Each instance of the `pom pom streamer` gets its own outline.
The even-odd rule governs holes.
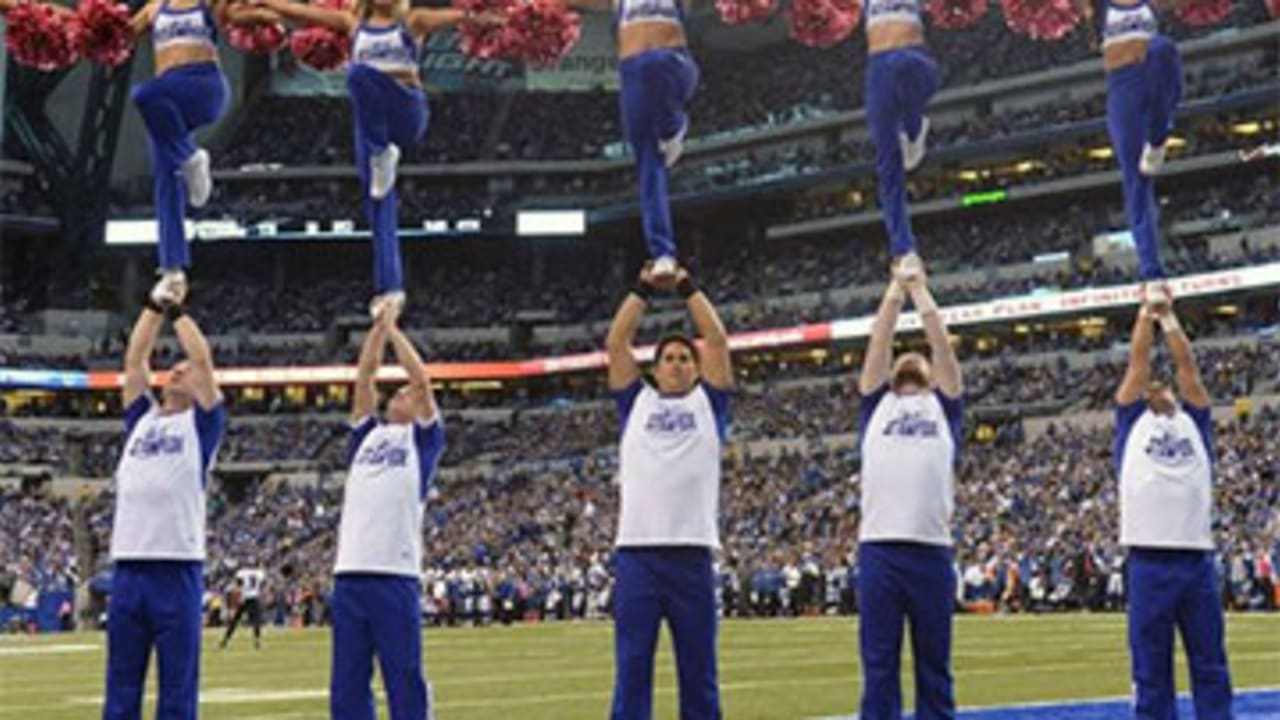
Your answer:
[[[22,2],[7,12],[6,50],[17,63],[41,71],[47,72],[70,67],[79,59],[79,50],[72,21],[73,13],[63,10],[57,10],[47,5],[29,2]]]

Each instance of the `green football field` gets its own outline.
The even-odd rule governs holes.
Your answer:
[[[428,630],[426,668],[434,688],[437,718],[444,720],[598,720],[607,717],[612,678],[611,625],[595,622],[531,626]],[[965,707],[1125,696],[1130,690],[1124,619],[1121,615],[1060,615],[1056,616],[962,617],[956,619],[954,666],[959,702]],[[733,621],[721,625],[720,672],[726,720],[788,720],[853,715],[860,690],[854,619],[808,619],[771,621]],[[206,720],[327,719],[328,632],[273,629],[264,636],[264,650],[254,652],[249,637],[237,635],[229,651],[218,651],[214,634],[206,634],[202,674],[202,717]],[[104,660],[102,634],[76,634],[57,637],[0,637],[0,720],[82,720],[99,716]],[[1280,687],[1280,615],[1235,615],[1228,618],[1229,653],[1236,688]],[[665,637],[657,661],[656,719],[675,718],[675,682],[669,646]],[[1186,689],[1185,667],[1179,658],[1179,689]],[[148,689],[147,717],[151,716],[154,686]],[[904,674],[908,705],[912,680]]]

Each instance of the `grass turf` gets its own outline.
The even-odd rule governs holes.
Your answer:
[[[442,720],[596,720],[607,717],[612,683],[611,625],[594,622],[510,627],[435,629],[426,632],[426,667],[434,688],[436,716]],[[1125,696],[1130,686],[1123,615],[1058,615],[956,618],[953,668],[961,706],[977,706]],[[720,629],[720,680],[726,720],[793,720],[855,713],[860,690],[855,619],[821,619],[725,622]],[[322,630],[269,630],[262,651],[253,651],[250,636],[238,633],[229,650],[218,651],[216,634],[205,634],[200,715],[205,720],[294,720],[327,719],[328,631]],[[81,633],[49,637],[0,637],[0,720],[83,720],[100,716],[105,635]],[[1233,615],[1228,617],[1228,650],[1236,688],[1280,686],[1280,615]],[[655,719],[675,718],[675,679],[668,638],[662,638],[656,668]],[[904,663],[904,700],[911,706],[910,665]],[[154,706],[154,676],[149,683],[145,716],[150,717]],[[1187,690],[1186,672],[1179,648],[1178,686]]]

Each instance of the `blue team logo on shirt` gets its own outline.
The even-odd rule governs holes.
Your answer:
[[[697,429],[697,423],[694,413],[686,409],[681,408],[663,407],[650,414],[645,425],[646,431],[659,435],[677,435],[689,433]]]
[[[389,440],[383,440],[374,445],[361,449],[354,464],[363,465],[397,467],[406,467],[408,456],[408,449]]]
[[[885,425],[884,436],[894,436],[906,438],[936,438],[939,434],[938,422],[920,411],[903,411]]]
[[[673,0],[635,0],[625,4],[624,19],[628,20],[639,17],[662,17],[679,18],[679,13]]]
[[[164,23],[158,23],[153,32],[153,43],[162,44],[166,42],[185,38],[208,39],[210,34],[202,15],[192,13],[166,19]]]
[[[182,434],[166,432],[166,428],[158,427],[151,427],[140,437],[135,438],[128,449],[128,456],[135,458],[144,459],[167,455],[174,455],[181,454],[184,449],[184,438]]]
[[[388,62],[413,64],[415,60],[412,52],[397,40],[396,44],[376,44],[362,48],[357,61],[366,63],[383,61]]]
[[[1153,461],[1162,466],[1174,468],[1184,467],[1194,462],[1196,455],[1194,445],[1190,437],[1181,437],[1166,429],[1162,429],[1150,438],[1144,450]]]

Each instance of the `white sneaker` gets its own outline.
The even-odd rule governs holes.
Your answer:
[[[372,199],[379,200],[383,199],[395,185],[397,167],[402,153],[396,144],[390,142],[383,151],[371,157],[370,162],[372,171],[369,192]]]
[[[210,172],[210,157],[206,149],[200,148],[182,164],[182,172],[187,188],[189,204],[195,208],[203,207],[209,200],[212,188],[212,180]]]
[[[904,169],[908,172],[912,171],[920,165],[925,157],[927,137],[930,125],[928,117],[923,117],[919,135],[914,141],[909,140],[905,132],[899,132],[899,139]]]
[[[1153,176],[1159,173],[1165,161],[1166,157],[1167,145],[1162,145],[1155,147],[1145,143],[1139,165],[1140,173],[1147,176]]]
[[[655,261],[651,271],[652,276],[656,280],[665,280],[674,278],[677,272],[678,265],[675,259],[671,256],[662,256]]]
[[[917,281],[923,276],[924,269],[923,262],[917,253],[912,252],[901,257],[895,266],[894,270],[894,274],[897,280],[905,284]]]
[[[1173,300],[1171,291],[1167,282],[1161,281],[1149,283],[1145,282],[1142,284],[1140,293],[1142,298],[1145,303],[1155,308],[1166,308],[1170,306]]]
[[[376,320],[384,311],[389,311],[398,316],[405,304],[406,300],[406,292],[397,290],[385,293],[375,296],[371,301],[369,307],[370,316]]]
[[[669,168],[673,167],[678,161],[682,155],[684,148],[684,143],[689,125],[687,117],[676,135],[666,140],[660,140],[659,143],[660,150],[664,157],[665,166]]]
[[[164,270],[160,272],[160,277],[151,291],[149,298],[158,305],[179,304],[185,294],[186,276],[182,269],[176,270]]]

